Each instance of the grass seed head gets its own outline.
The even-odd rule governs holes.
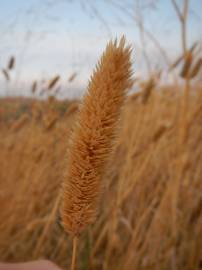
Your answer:
[[[69,154],[69,164],[66,175],[64,179],[63,190],[63,200],[61,212],[64,227],[66,231],[74,235],[78,235],[87,226],[96,220],[98,204],[102,190],[103,183],[102,179],[106,169],[106,165],[113,151],[114,141],[116,137],[118,122],[120,116],[121,108],[125,100],[126,94],[126,90],[131,87],[132,82],[131,59],[130,61],[131,49],[125,45],[125,38],[123,37],[119,42],[110,42],[107,46],[105,51],[96,67],[89,82],[87,92],[81,105],[77,123],[72,136]]]

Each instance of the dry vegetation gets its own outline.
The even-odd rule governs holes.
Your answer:
[[[120,131],[115,147],[115,152],[109,167],[102,171],[104,162],[99,147],[94,164],[85,158],[86,144],[88,147],[88,137],[95,140],[92,133],[97,135],[100,131],[99,120],[89,116],[93,112],[102,115],[102,121],[108,124],[103,141],[105,151],[108,145],[108,138],[114,137],[113,128],[119,115],[110,104],[109,93],[102,91],[115,73],[111,59],[102,71],[105,75],[99,77],[98,83],[91,76],[91,95],[87,95],[83,103],[88,105],[79,119],[78,116],[80,101],[60,100],[56,98],[62,87],[60,75],[56,74],[47,80],[34,80],[29,90],[33,98],[28,99],[18,98],[1,98],[0,104],[0,261],[11,262],[19,262],[45,258],[51,260],[63,269],[69,269],[76,257],[72,255],[72,236],[65,234],[60,215],[63,208],[63,224],[66,230],[74,235],[80,234],[77,256],[77,270],[153,270],[160,269],[189,270],[202,269],[202,90],[200,78],[202,66],[200,45],[197,41],[188,49],[186,29],[189,1],[184,0],[181,10],[175,0],[171,0],[180,22],[181,30],[182,54],[171,64],[157,40],[143,26],[142,18],[134,18],[139,26],[141,35],[147,34],[156,45],[167,62],[167,70],[149,70],[150,79],[135,78],[134,81],[139,91],[128,96],[120,122]],[[16,58],[12,56],[0,71],[6,83],[8,96],[13,72],[16,65]],[[95,220],[101,173],[105,183],[98,217],[96,223],[91,224]],[[89,183],[89,172],[96,168],[100,169],[90,179],[92,194],[89,195],[89,186],[80,183],[81,167],[86,169],[85,183]],[[161,74],[165,72],[174,76],[174,86],[160,87]],[[70,144],[76,119],[80,120],[76,138],[82,139],[80,144],[84,148]],[[66,171],[66,200],[61,209],[61,187]],[[82,216],[85,205],[83,196],[86,191],[88,198],[89,211]],[[117,93],[117,86],[111,89],[118,104],[123,101]],[[76,71],[66,77],[68,83],[72,83],[78,75]],[[143,54],[150,67],[148,56],[144,46],[144,38],[142,39]],[[102,110],[105,103],[109,105],[105,117]],[[110,157],[111,151],[102,153],[104,157]],[[99,103],[102,95],[106,100],[103,104]],[[118,6],[121,10],[126,11],[122,6]],[[108,66],[111,72],[105,72]],[[94,90],[103,84],[98,91]],[[112,117],[108,117],[112,110]],[[90,224],[86,230],[82,229]],[[127,72],[127,67],[122,72]],[[92,100],[93,94],[96,101]],[[36,97],[42,97],[42,101]],[[79,190],[85,188],[85,192]],[[101,108],[97,109],[98,103]]]
[[[71,270],[76,270],[76,265],[77,243],[82,232],[95,222],[98,214],[98,207],[105,183],[103,183],[104,176],[108,170],[109,164],[115,148],[115,142],[118,135],[120,116],[129,90],[133,83],[131,54],[132,50],[131,46],[127,46],[124,35],[119,42],[117,40],[109,42],[92,75],[87,88],[87,92],[83,97],[78,116],[72,136],[71,136],[68,153],[68,164],[63,182],[61,215],[65,231],[73,236],[73,246]]]
[[[202,88],[194,89],[190,96],[187,131],[187,138],[182,148],[180,143],[182,123],[181,109],[179,105],[184,97],[180,89],[176,88],[166,88],[159,91],[152,90],[145,99],[145,94],[134,94],[129,97],[123,114],[121,134],[116,147],[116,152],[111,166],[105,177],[105,189],[98,221],[82,234],[79,245],[78,264],[78,269],[123,269],[127,270],[142,269],[200,269],[202,262],[202,198],[201,194],[202,186],[201,178],[202,174]],[[67,270],[71,259],[71,238],[64,233],[59,215],[59,198],[61,183],[63,176],[65,156],[68,145],[68,137],[73,126],[78,106],[78,101],[59,101],[51,98],[47,101],[2,99],[0,105],[1,109],[0,116],[0,228],[0,260],[12,262],[42,258],[50,259]]]

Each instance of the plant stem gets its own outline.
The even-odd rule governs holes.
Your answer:
[[[77,236],[74,236],[73,241],[73,246],[72,259],[71,266],[71,270],[75,270],[76,268],[75,269],[76,262],[76,258],[77,248],[77,244],[78,240]]]

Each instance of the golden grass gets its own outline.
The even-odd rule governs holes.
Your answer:
[[[75,77],[76,79],[77,74],[78,73],[74,72],[69,76],[68,81],[69,83],[74,81]]]
[[[2,73],[7,81],[10,81],[10,76],[7,70],[6,69],[2,69]]]
[[[179,89],[169,89],[157,91],[154,90],[144,105],[139,98],[128,98],[121,121],[123,126],[110,169],[104,177],[105,187],[104,198],[96,224],[90,227],[81,237],[78,256],[78,269],[139,270],[144,269],[200,269],[201,264],[202,236],[202,199],[201,195],[202,185],[201,177],[202,173],[202,120],[202,88],[196,89],[190,92],[189,107],[189,117],[187,137],[182,150],[179,146],[179,131],[181,118],[179,105],[184,97]],[[1,260],[10,262],[43,258],[51,259],[65,269],[69,268],[71,256],[71,239],[64,232],[60,224],[59,211],[59,200],[60,188],[63,170],[67,164],[68,160],[64,163],[66,153],[67,139],[69,137],[77,115],[76,102],[66,104],[67,110],[62,114],[58,113],[60,103],[53,99],[51,112],[49,111],[50,104],[42,103],[42,108],[37,118],[26,122],[21,128],[12,133],[9,127],[13,125],[10,119],[8,123],[0,117],[0,230],[0,256]],[[59,116],[52,128],[47,130],[43,123],[43,117],[55,110]],[[2,105],[7,101],[0,100]]]
[[[60,77],[61,76],[57,75],[55,76],[50,80],[48,82],[47,89],[50,90],[55,86],[58,81],[59,81]]]
[[[34,94],[36,92],[37,88],[37,81],[36,80],[34,81],[33,82],[31,86],[31,92]]]
[[[192,64],[193,58],[193,56],[191,52],[187,52],[187,53],[184,58],[184,64],[181,71],[180,76],[185,79],[186,78],[188,77],[190,69]]]
[[[132,74],[130,56],[131,48],[125,46],[125,40],[123,37],[119,43],[113,42],[109,43],[89,82],[86,94],[81,105],[79,114],[72,137],[71,144],[68,155],[69,157],[69,163],[64,180],[63,189],[63,200],[61,213],[65,230],[75,236],[78,236],[87,226],[95,221],[97,214],[98,203],[103,187],[103,176],[107,168],[107,164],[112,153],[117,131],[119,124],[120,113],[126,97],[127,92],[132,82],[131,76]]]
[[[196,62],[191,72],[190,72],[189,76],[191,79],[196,77],[200,70],[202,66],[202,58],[199,58]]]
[[[14,68],[15,64],[15,57],[13,56],[11,56],[8,62],[7,68],[8,70],[12,70]]]

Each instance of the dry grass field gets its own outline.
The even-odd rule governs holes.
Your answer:
[[[131,94],[128,98],[121,121],[120,135],[116,145],[116,150],[105,176],[105,188],[97,222],[86,230],[79,240],[78,263],[78,269],[113,270],[196,269],[201,269],[202,263],[202,88],[191,90],[185,125],[182,104],[184,97],[182,89],[168,87],[163,89],[156,89],[148,93]],[[69,269],[71,259],[72,241],[70,236],[66,235],[62,227],[59,213],[61,184],[65,167],[68,160],[66,156],[69,135],[74,124],[78,109],[79,101],[59,101],[54,98],[44,101],[29,99],[8,99],[0,99],[0,260],[9,262],[24,261],[42,258],[50,259],[64,269]]]
[[[162,1],[136,1],[43,1],[35,2],[17,1],[4,5],[1,13],[2,35],[0,74],[0,268],[10,263],[15,269],[16,263],[47,259],[63,270],[202,270],[202,79],[202,47],[200,33],[200,1],[178,0]],[[103,44],[110,37],[100,60],[96,59]],[[89,79],[84,96],[80,96],[88,76]],[[81,99],[70,99],[71,95]],[[92,64],[97,63],[92,71]],[[67,10],[63,4],[68,4]]]

